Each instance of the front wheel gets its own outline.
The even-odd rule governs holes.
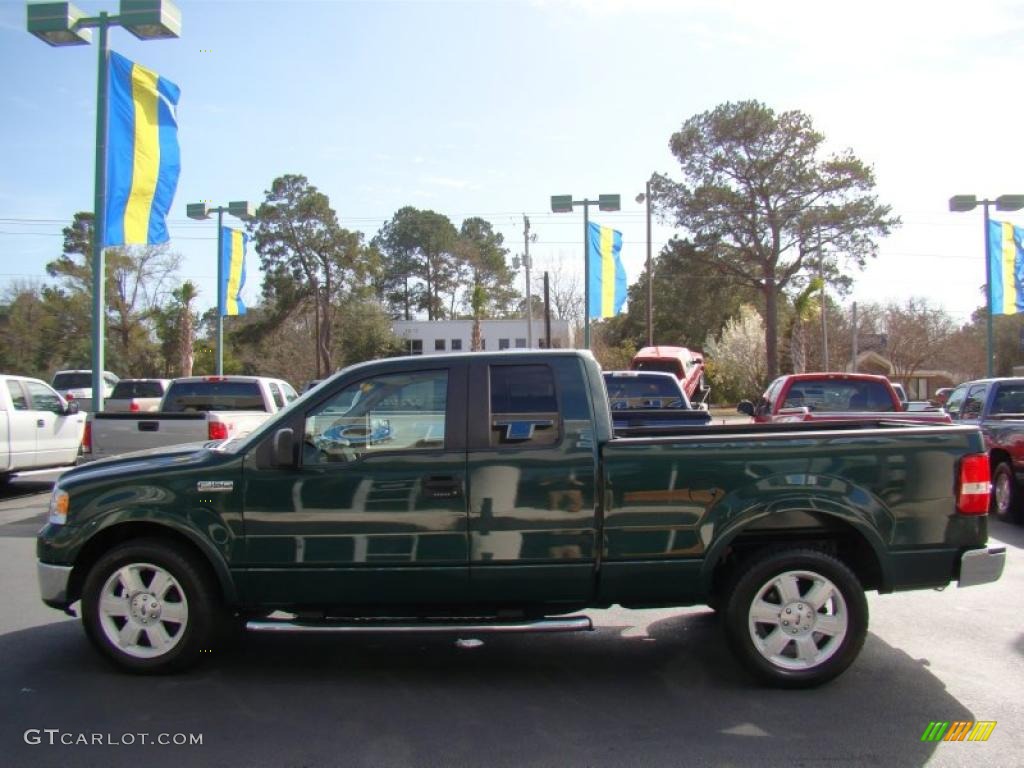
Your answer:
[[[1021,497],[1011,465],[1005,461],[996,466],[992,479],[992,492],[991,511],[994,516],[1005,522],[1019,522],[1021,518]]]
[[[851,570],[839,560],[823,552],[807,549],[792,549],[769,553],[740,568],[725,595],[725,625],[733,651],[750,671],[761,680],[778,687],[799,688],[818,686],[840,675],[857,657],[865,639],[868,621],[867,603],[861,584]]]
[[[142,673],[161,673],[182,670],[194,663],[214,639],[220,616],[220,601],[207,573],[190,553],[170,543],[154,540],[140,540],[122,544],[101,557],[88,573],[82,591],[82,620],[87,635],[100,652],[122,669]]]

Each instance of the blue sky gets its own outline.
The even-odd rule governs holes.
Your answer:
[[[600,219],[624,232],[623,257],[632,282],[644,260],[643,206],[633,201],[651,172],[676,172],[668,138],[687,118],[730,100],[759,99],[776,110],[799,109],[809,114],[834,151],[849,148],[875,168],[879,196],[905,220],[901,231],[882,242],[880,257],[859,277],[853,298],[864,302],[925,296],[963,321],[980,302],[984,273],[981,213],[948,214],[949,195],[1024,193],[1018,150],[1024,107],[1011,82],[1023,63],[1019,45],[1024,18],[1020,5],[984,0],[927,4],[863,3],[610,0],[530,2],[203,2],[182,0],[183,34],[179,40],[141,42],[120,28],[111,32],[111,47],[181,86],[178,127],[184,166],[170,219],[172,246],[186,257],[181,276],[198,282],[206,306],[215,300],[215,226],[186,219],[187,202],[249,199],[258,204],[275,176],[299,172],[328,195],[344,226],[371,234],[403,204],[435,209],[459,224],[465,216],[482,215],[504,233],[513,254],[522,250],[522,213],[532,217],[535,269],[582,271],[582,215],[550,215],[549,195],[620,193],[624,211]],[[60,231],[76,211],[92,209],[96,46],[52,49],[25,32],[25,3],[0,0],[0,284],[43,278],[45,263],[60,254]],[[246,301],[258,299],[258,259],[251,253]],[[80,1],[86,13],[116,12],[117,2]],[[673,230],[657,226],[656,248]]]

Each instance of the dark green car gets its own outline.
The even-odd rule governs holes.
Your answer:
[[[700,426],[667,436],[613,438],[608,400],[599,367],[589,353],[565,351],[400,357],[352,366],[318,386],[245,439],[120,457],[77,468],[62,476],[52,493],[50,521],[37,538],[43,602],[65,610],[79,599],[86,633],[102,653],[125,669],[146,672],[185,668],[232,626],[257,631],[355,632],[400,631],[467,632],[555,631],[591,628],[586,616],[566,616],[587,607],[711,605],[721,612],[733,648],[748,668],[771,683],[794,687],[818,684],[840,674],[858,654],[868,627],[865,593],[985,583],[999,578],[1005,553],[987,547],[988,467],[979,431],[972,427],[887,423]]]

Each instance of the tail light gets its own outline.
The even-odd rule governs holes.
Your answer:
[[[965,457],[961,460],[956,495],[956,506],[958,513],[966,515],[982,515],[988,513],[991,489],[989,459],[987,454],[973,454]]]
[[[226,423],[215,421],[210,421],[208,424],[208,440],[224,440],[228,438],[228,427]]]
[[[141,409],[138,403],[132,400],[129,406],[129,412],[139,412]]]
[[[82,441],[82,448],[83,452],[91,453],[91,422],[87,421],[84,429]]]
[[[70,392],[68,392],[65,396],[65,400],[70,401],[75,399],[74,395]]]

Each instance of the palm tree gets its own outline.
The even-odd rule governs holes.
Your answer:
[[[180,305],[178,310],[179,348],[179,355],[181,376],[187,377],[192,375],[194,358],[193,351],[194,329],[194,316],[192,311],[191,304],[198,296],[198,288],[190,281],[185,281],[178,289],[172,292],[172,296]]]
[[[790,349],[791,359],[794,373],[802,373],[806,371],[807,355],[807,324],[818,314],[820,307],[819,295],[823,284],[821,278],[813,277],[806,288],[793,299],[793,312],[787,333]]]

